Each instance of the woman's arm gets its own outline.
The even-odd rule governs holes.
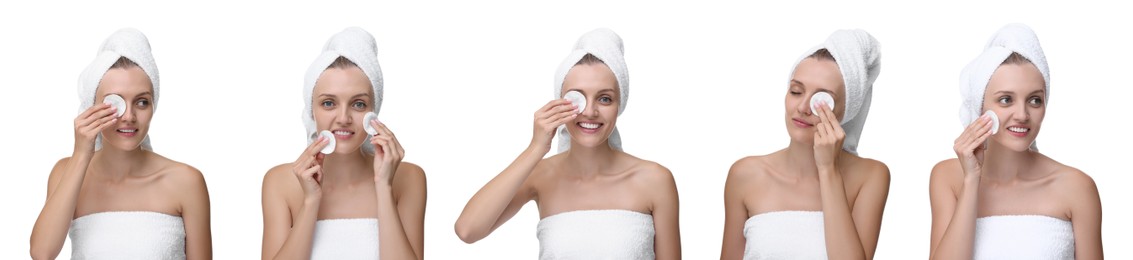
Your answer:
[[[528,177],[546,152],[545,148],[541,153],[538,148],[529,147],[510,165],[478,191],[469,201],[459,217],[455,225],[455,230],[459,238],[466,243],[473,243],[485,237],[517,213],[526,203],[535,197],[529,186],[525,185]]]
[[[932,259],[970,259],[973,254],[973,246],[977,208],[978,189],[979,181],[978,175],[973,178],[962,178],[959,192],[956,193],[950,184],[955,182],[958,176],[954,169],[958,167],[954,161],[945,161],[938,164],[933,168],[930,181],[930,196],[932,211],[932,220],[930,254]]]
[[[737,161],[731,167],[725,184],[724,191],[725,220],[724,225],[723,239],[720,260],[737,260],[742,259],[745,252],[746,240],[743,231],[744,226],[749,214],[743,200],[745,188],[743,184],[748,183],[752,180],[747,177],[745,170],[753,168],[748,162],[750,158],[745,158]]]
[[[90,155],[80,155],[76,157],[64,158],[57,162],[50,174],[47,189],[47,200],[36,221],[31,236],[31,258],[36,259],[56,259],[65,241],[69,227],[74,215],[80,189],[84,179],[86,167],[90,161]]]
[[[392,186],[388,184],[378,184],[378,205],[379,217],[380,247],[381,259],[424,259],[424,218],[426,202],[426,176],[421,168],[409,163],[403,163]]]
[[[534,114],[534,131],[531,143],[510,165],[484,186],[471,198],[462,212],[455,225],[455,231],[462,241],[469,243],[475,242],[485,237],[517,213],[520,208],[534,197],[533,190],[526,184],[528,177],[535,169],[538,164],[550,149],[552,139],[558,126],[562,125],[576,117],[576,106],[572,105],[570,101],[563,99],[557,99],[549,102]]]
[[[859,196],[866,196],[858,199],[854,209],[850,209],[842,175],[835,164],[841,151],[845,135],[834,113],[824,104],[819,104],[818,113],[821,122],[815,125],[814,145],[815,161],[818,170],[821,202],[824,218],[825,242],[828,257],[832,259],[872,259],[888,189],[888,171],[883,165],[879,171],[884,173],[871,178],[862,188]]]
[[[318,152],[330,142],[326,138],[320,137],[317,141],[312,143],[294,163],[281,165],[269,170],[264,179],[262,198],[263,215],[264,221],[262,251],[262,259],[309,259],[311,254],[314,231],[321,200],[321,161],[322,155]],[[286,200],[287,194],[297,192],[290,189],[296,186],[302,187],[302,203],[294,219]]]
[[[212,259],[212,248],[210,216],[210,201],[205,180],[199,170],[186,166],[185,170],[187,174],[183,174],[176,179],[172,188],[179,190],[178,194],[183,195],[181,206],[181,213],[186,232],[186,253],[187,259]]]
[[[968,126],[954,144],[954,148],[959,160],[947,160],[934,166],[930,182],[930,196],[933,214],[930,253],[930,259],[971,259],[974,251],[975,224],[978,214],[978,187],[982,171],[984,143],[991,134],[991,119],[986,114]],[[963,172],[958,193],[953,188],[957,175],[956,168]]]
[[[72,157],[63,159],[57,162],[53,168],[49,177],[46,201],[34,225],[30,240],[30,254],[33,259],[55,259],[64,244],[71,221],[73,220],[80,190],[85,178],[86,170],[94,155],[94,142],[98,134],[105,128],[118,122],[114,114],[116,110],[106,103],[93,106],[77,116],[74,122],[74,137],[75,142]]]
[[[864,250],[866,254],[866,259],[873,259],[875,254],[883,218],[883,214],[888,194],[890,183],[890,172],[887,166],[879,162],[869,171],[870,175],[859,191],[851,213],[853,220]]]
[[[1075,169],[1069,176],[1067,191],[1057,194],[1068,194],[1070,198],[1069,203],[1071,207],[1071,220],[1074,236],[1075,259],[1104,259],[1101,233],[1102,211],[1099,193],[1095,182],[1087,175]]]
[[[423,224],[426,199],[426,187],[424,172],[420,167],[409,163],[401,163],[404,156],[404,150],[391,130],[376,120],[366,123],[370,124],[377,130],[378,134],[371,137],[371,143],[375,148],[374,166],[375,172],[375,181],[379,226],[379,251],[381,259],[423,259]]]
[[[667,169],[657,164],[656,174],[653,181],[652,190],[656,192],[656,200],[653,206],[652,215],[654,220],[655,234],[654,248],[656,259],[663,260],[678,260],[682,258],[679,224],[679,204],[678,193],[672,173]]]

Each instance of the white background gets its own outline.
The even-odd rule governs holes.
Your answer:
[[[156,152],[199,168],[205,175],[211,195],[214,253],[217,259],[258,259],[261,234],[261,177],[270,167],[293,160],[305,146],[300,116],[303,74],[328,37],[348,26],[361,26],[375,36],[386,81],[386,100],[380,116],[397,134],[407,150],[406,160],[421,165],[428,174],[429,196],[426,220],[426,255],[433,259],[531,259],[538,255],[535,227],[539,216],[533,203],[489,237],[470,246],[458,240],[452,226],[470,196],[515,158],[530,140],[532,113],[550,98],[555,68],[581,34],[597,27],[610,27],[623,37],[632,84],[628,109],[619,121],[627,152],[668,166],[675,176],[680,194],[683,251],[686,259],[718,259],[723,222],[722,190],[729,165],[743,156],[768,153],[786,146],[788,139],[782,117],[787,74],[796,58],[838,28],[863,28],[882,43],[883,70],[874,87],[873,109],[860,144],[860,154],[889,164],[893,177],[876,258],[882,259],[914,259],[928,256],[930,213],[927,188],[930,169],[938,161],[954,156],[951,143],[961,130],[958,120],[958,72],[979,53],[988,36],[1008,22],[1025,22],[1037,31],[1052,69],[1052,95],[1039,140],[1043,153],[1092,175],[1103,197],[1105,251],[1111,259],[1133,259],[1130,198],[1128,112],[1131,33],[1128,9],[1077,1],[1073,4],[1004,3],[946,1],[919,5],[904,3],[779,3],[773,6],[703,1],[680,4],[607,2],[509,3],[408,1],[295,5],[240,3],[233,1],[178,3],[58,3],[39,1],[8,1],[0,5],[0,110],[7,114],[0,129],[3,212],[0,216],[0,259],[26,259],[31,229],[43,202],[48,173],[55,161],[72,153],[72,123],[77,107],[76,80],[104,38],[121,27],[136,27],[149,36],[161,73],[162,95],[150,132]],[[69,257],[69,244],[60,255]]]

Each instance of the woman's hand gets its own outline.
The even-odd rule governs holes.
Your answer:
[[[563,99],[556,99],[549,102],[534,113],[534,131],[530,146],[539,148],[544,154],[550,150],[551,145],[551,141],[556,133],[558,127],[574,119],[577,115],[577,106],[573,105],[569,100]]]
[[[316,141],[312,143],[304,150],[302,154],[293,164],[292,173],[298,178],[306,199],[317,199],[321,198],[321,190],[320,186],[322,177],[321,164],[324,156],[320,151],[330,143],[327,138],[320,135]]]
[[[820,120],[815,126],[816,130],[814,136],[814,153],[816,165],[820,170],[834,170],[837,157],[840,153],[845,137],[845,133],[841,127],[839,121],[833,111],[829,109],[829,105],[824,102],[820,102],[816,105],[817,115]]]
[[[959,137],[955,140],[954,147],[955,152],[962,166],[965,178],[978,178],[981,173],[983,161],[983,155],[986,148],[984,144],[991,135],[992,121],[988,115],[983,115],[965,129]]]
[[[96,104],[78,115],[74,121],[74,133],[75,137],[74,152],[77,154],[81,152],[94,153],[94,142],[101,131],[108,127],[117,123],[118,119],[115,115],[116,109],[107,104]]]
[[[404,156],[404,150],[395,136],[384,124],[377,120],[373,120],[370,122],[365,122],[372,126],[378,133],[370,137],[370,142],[375,148],[374,166],[375,172],[375,182],[378,184],[392,185],[394,176]]]

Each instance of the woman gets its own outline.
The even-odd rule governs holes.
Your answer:
[[[677,191],[671,172],[659,164],[634,157],[622,151],[616,125],[617,117],[624,110],[628,96],[628,78],[620,36],[607,29],[598,29],[583,35],[555,74],[554,99],[535,112],[533,137],[528,147],[505,169],[473,196],[464,209],[455,226],[456,234],[467,243],[473,243],[485,237],[513,216],[529,201],[536,201],[541,216],[537,236],[540,241],[540,259],[680,259]],[[559,154],[543,159],[558,128],[560,140]],[[576,90],[588,105],[580,106],[559,97]]]
[[[72,259],[211,259],[210,213],[208,192],[202,174],[191,166],[171,160],[153,152],[148,135],[150,123],[156,110],[160,90],[158,72],[147,38],[139,30],[121,29],[107,38],[95,59],[81,75],[79,81],[80,113],[74,121],[75,141],[72,156],[59,160],[52,170],[48,181],[46,202],[35,224],[31,237],[31,255],[33,259],[53,259],[57,257],[69,232],[71,239]]]
[[[886,165],[878,161],[857,156],[856,149],[870,104],[873,83],[880,72],[880,49],[875,39],[863,30],[841,30],[835,32],[822,44],[805,53],[792,71],[785,100],[785,122],[791,139],[788,147],[767,155],[742,158],[732,165],[725,186],[725,202],[726,216],[721,259],[824,259],[828,258],[851,259],[871,259],[875,251],[889,184],[889,172]],[[831,102],[817,102],[816,94],[832,96]]]
[[[383,84],[375,40],[369,33],[359,28],[348,28],[330,38],[307,72],[304,87],[305,106],[302,117],[307,130],[309,145],[295,161],[274,167],[264,175],[262,202],[264,220],[262,250],[262,259],[423,259],[423,226],[426,197],[426,180],[423,170],[416,165],[402,161],[404,150],[392,132],[381,121],[364,119],[368,112],[378,113],[382,102]],[[372,135],[364,131],[368,123],[377,133]],[[318,135],[319,131],[329,131],[333,137]]]
[[[1101,206],[1096,185],[1088,175],[1076,169],[1058,162],[1038,152],[1035,141],[1043,120],[1049,95],[1050,78],[1045,56],[1034,32],[1024,25],[1012,24],[1004,27],[992,37],[983,53],[968,65],[962,73],[960,85],[962,98],[961,119],[966,128],[955,141],[954,150],[958,157],[940,162],[932,170],[930,190],[932,208],[931,259],[1102,259]]]

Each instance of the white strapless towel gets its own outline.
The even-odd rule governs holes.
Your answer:
[[[746,242],[744,256],[744,260],[775,259],[827,259],[827,253],[825,245],[823,212],[819,211],[776,211],[758,214],[749,218],[744,224],[744,235]]]
[[[90,214],[73,220],[70,225],[69,232],[72,248],[71,259],[186,259],[184,220],[180,217],[157,212],[135,211],[115,211]]]
[[[613,259],[626,260],[655,259],[654,244],[655,229],[652,215],[626,210],[580,210],[561,213],[547,217],[539,221],[537,228],[537,234],[540,244],[540,259]]]
[[[1074,259],[1075,250],[1073,229],[1070,221],[1047,216],[1031,215],[1003,215],[977,218],[973,259]]]
[[[352,219],[330,219],[317,221],[314,234],[310,260],[335,259],[379,259],[379,245],[378,218],[354,218]]]

